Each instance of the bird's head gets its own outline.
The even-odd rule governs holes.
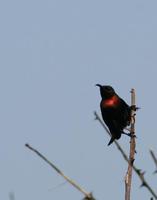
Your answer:
[[[98,86],[100,88],[100,92],[102,99],[106,99],[110,98],[115,95],[115,91],[114,90],[111,86],[107,85],[103,85],[105,86],[98,84],[95,85]]]

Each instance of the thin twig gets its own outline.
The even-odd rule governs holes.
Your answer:
[[[89,193],[86,191],[72,180],[68,177],[57,167],[51,162],[43,155],[37,150],[32,147],[28,144],[25,144],[26,147],[35,153],[47,163],[59,174],[68,182],[74,187],[86,196],[85,197],[84,199],[87,200],[95,200],[91,193]]]
[[[9,199],[11,200],[15,200],[15,196],[14,192],[10,192],[9,195]]]
[[[150,149],[150,153],[155,164],[156,168],[156,171],[155,169],[154,173],[157,173],[157,163],[157,159],[153,151],[151,150]]]
[[[132,175],[133,168],[133,164],[135,157],[135,148],[136,144],[135,139],[135,109],[131,109],[131,122],[130,133],[131,137],[130,142],[130,150],[128,166],[127,172],[125,178],[125,200],[130,200],[131,192]],[[131,108],[136,108],[135,103],[135,91],[133,88],[131,91]]]
[[[109,135],[111,136],[110,132],[99,116],[96,111],[94,111],[95,119],[96,121],[97,119],[108,134]],[[118,149],[121,153],[124,159],[128,162],[129,162],[129,160],[126,153],[124,151],[120,145],[115,139],[114,142]]]
[[[133,169],[138,176],[141,181],[141,187],[143,187],[147,188],[147,190],[151,193],[153,197],[157,200],[157,195],[145,179],[144,175],[144,171],[143,173],[142,170],[138,168],[133,164]],[[129,160],[126,153],[118,142],[115,140],[114,142],[116,146],[122,155],[125,161],[128,162],[129,162]],[[110,132],[109,131],[99,116],[95,110],[94,113],[95,119],[99,121],[99,122],[106,131],[109,136],[110,134]]]

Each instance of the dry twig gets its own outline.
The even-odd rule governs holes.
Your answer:
[[[157,163],[157,159],[153,151],[151,150],[150,149],[150,153],[155,164],[156,168],[156,171],[155,169],[154,173],[157,173]]]
[[[15,196],[14,192],[10,192],[9,195],[9,199],[11,200],[15,200]]]
[[[137,109],[131,109],[131,122],[130,133],[131,137],[130,142],[130,150],[128,166],[127,172],[125,178],[125,200],[130,200],[131,190],[132,177],[133,165],[135,154],[135,148],[136,144],[135,139],[135,118],[134,120],[135,114],[135,110]],[[135,91],[133,88],[131,91],[131,108],[136,108],[135,103]]]
[[[84,197],[85,195],[84,200],[95,200],[95,199],[92,194],[93,193],[89,193],[86,191],[72,180],[68,177],[57,167],[44,156],[38,151],[32,147],[28,144],[25,144],[26,147],[35,153],[47,163],[59,174],[68,182],[74,187],[82,193],[83,193]]]

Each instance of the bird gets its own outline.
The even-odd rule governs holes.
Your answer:
[[[131,119],[131,106],[130,106],[120,97],[118,95],[115,91],[112,86],[108,85],[104,85],[96,84],[100,89],[101,100],[100,105],[100,106],[102,117],[109,130],[111,134],[111,138],[108,144],[108,146],[113,143],[114,140],[116,139],[116,140],[120,139],[121,135],[121,134],[125,134],[130,135],[124,132],[124,128],[130,125]]]

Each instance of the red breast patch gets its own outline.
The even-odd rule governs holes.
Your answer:
[[[115,94],[114,96],[108,99],[102,101],[102,106],[105,107],[115,107],[118,103],[119,99]]]

